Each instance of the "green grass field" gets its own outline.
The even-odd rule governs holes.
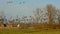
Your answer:
[[[35,29],[25,29],[13,28],[8,28],[10,29],[5,28],[1,28],[0,30],[0,34],[60,34],[60,29],[51,29],[47,30]]]

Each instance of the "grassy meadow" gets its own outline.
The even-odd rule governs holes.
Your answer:
[[[51,29],[47,30],[39,29],[26,29],[14,28],[0,28],[0,34],[60,34],[60,29]]]

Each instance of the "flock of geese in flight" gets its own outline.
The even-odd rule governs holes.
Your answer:
[[[20,4],[25,4],[27,2],[23,1],[21,2],[18,3]],[[11,3],[15,3],[12,1],[7,1],[7,4]]]

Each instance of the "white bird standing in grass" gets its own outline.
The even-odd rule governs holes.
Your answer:
[[[18,23],[17,27],[21,26],[19,25]]]

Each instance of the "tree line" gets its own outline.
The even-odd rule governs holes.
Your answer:
[[[29,23],[21,23],[20,19],[19,21],[20,17],[19,19],[17,15],[18,20],[17,18],[16,20],[16,24],[14,20],[14,18],[12,21],[8,21],[10,22],[2,25],[6,26],[6,24],[9,28],[9,26],[13,27],[17,27],[18,26],[23,29],[24,28],[28,28],[41,29],[51,29],[49,28],[56,29],[60,29],[60,10],[51,4],[47,4],[45,8],[42,10],[39,8],[36,8],[36,14],[35,12],[34,17],[30,16],[31,19],[26,19],[28,22]],[[43,10],[45,10],[44,13],[46,10],[46,13],[40,14],[43,12]],[[25,18],[27,18],[27,16],[23,17],[22,17],[25,21]],[[3,24],[3,21],[1,22],[0,20],[0,27],[2,22]],[[44,20],[49,19],[46,21]],[[44,17],[48,16],[47,17],[47,18]],[[57,23],[56,20],[55,19],[57,19]],[[11,16],[11,18],[12,18],[12,17]],[[39,21],[40,21],[40,22],[39,23]],[[41,12],[41,13],[40,13],[40,12]]]

